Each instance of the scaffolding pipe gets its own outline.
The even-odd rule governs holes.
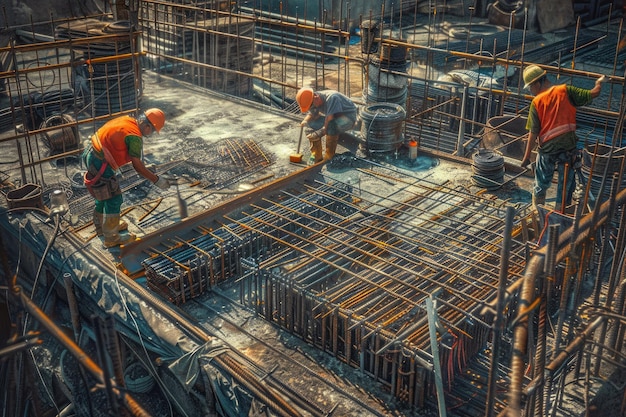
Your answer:
[[[547,250],[546,245],[536,251],[529,261],[522,278],[508,288],[507,293],[512,294],[521,286],[519,305],[514,333],[510,378],[509,406],[502,412],[511,417],[519,417],[521,413],[522,385],[526,367],[524,359],[527,353],[528,331],[528,312],[526,308],[532,304],[534,300],[535,283],[542,273]],[[563,260],[571,251],[571,245],[577,245],[586,240],[599,227],[607,221],[612,205],[623,206],[626,202],[626,190],[622,190],[616,196],[614,201],[607,201],[600,205],[591,213],[583,217],[580,222],[577,235],[573,236],[572,228],[565,230],[559,238],[559,249],[555,261],[557,263]],[[559,359],[570,350],[568,346],[555,359]]]
[[[55,337],[77,360],[98,382],[101,386],[106,383],[103,370],[68,336],[23,292],[19,286],[14,286],[11,290],[16,297],[20,300],[25,309]],[[140,417],[150,417],[150,414],[145,411],[134,399],[131,395],[124,390],[119,388],[118,384],[112,379],[110,383],[113,390],[122,402],[124,406],[133,416]]]

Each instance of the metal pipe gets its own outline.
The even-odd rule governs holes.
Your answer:
[[[19,286],[11,288],[13,294],[19,299],[26,310],[53,335],[58,342],[63,345],[92,376],[102,385],[105,383],[104,374],[101,368],[69,337],[36,305],[24,293]],[[150,417],[150,414],[143,410],[130,394],[119,388],[115,381],[110,381],[113,392],[120,398],[127,409],[136,417]]]
[[[465,124],[463,120],[459,121],[459,126],[457,136],[457,143],[456,156],[465,156],[465,150],[463,146],[465,135]],[[468,86],[464,85],[462,89],[461,102],[461,118],[464,119],[465,117],[467,97],[468,97]]]
[[[511,382],[509,394],[509,404],[505,412],[512,416],[519,416],[521,405],[522,383],[525,370],[524,356],[526,352],[528,331],[528,323],[525,310],[520,309],[514,330],[513,353],[510,376]],[[579,244],[585,240],[602,224],[607,220],[607,213],[610,207],[610,201],[598,205],[596,215],[588,214],[581,219],[579,230],[576,235],[572,235],[572,227],[563,232],[559,238],[558,252],[554,262],[559,262],[569,253],[571,245]],[[545,255],[547,248],[544,246],[536,251],[529,261],[522,279],[517,281],[507,289],[507,294],[514,294],[521,286],[520,299],[520,306],[529,306],[533,301],[534,283],[543,269]],[[615,203],[619,208],[626,203],[626,190],[622,190],[616,195]],[[558,354],[557,359],[561,360],[562,354]]]
[[[112,364],[110,358],[107,354],[106,339],[106,333],[104,329],[104,322],[99,317],[95,316],[93,321],[93,325],[96,341],[97,353],[101,366],[103,372],[105,389],[107,401],[110,408],[115,415],[119,415],[119,405],[113,389],[113,382],[112,384],[113,377],[111,367]]]
[[[538,330],[538,347],[536,356],[535,375],[543,381],[545,363],[547,350],[546,351],[547,343],[546,338],[547,334],[546,327],[547,304],[552,297],[552,290],[555,284],[555,260],[560,228],[559,224],[550,225],[548,232],[548,237],[546,261],[544,265],[544,271],[545,277],[544,284],[541,285],[542,289],[541,296],[543,299],[540,308],[540,324]],[[544,386],[543,395],[535,394],[535,410],[539,417],[547,412],[551,397],[551,384],[552,378],[548,378]]]
[[[74,292],[73,286],[72,277],[70,273],[63,273],[63,279],[64,285],[66,292],[67,300],[70,312],[71,319],[74,336],[74,340],[78,343],[81,330],[80,315],[77,304]]]
[[[494,407],[496,387],[496,382],[498,377],[497,372],[502,341],[501,337],[505,322],[503,315],[505,307],[505,292],[508,276],[508,262],[511,249],[511,235],[515,213],[513,208],[510,206],[507,208],[501,253],[500,258],[500,268],[499,283],[496,298],[496,309],[492,332],[493,332],[492,343],[491,365],[489,370],[488,385],[486,404],[486,417],[492,417],[494,412]]]
[[[446,417],[446,408],[441,369],[439,354],[438,343],[436,333],[436,318],[435,314],[436,314],[433,303],[433,297],[430,296],[425,299],[428,316],[428,324],[430,339],[430,343],[434,366],[435,384],[437,396],[438,409],[440,417]]]
[[[616,305],[613,310],[618,314],[624,314],[624,309],[626,305],[626,268],[624,263],[626,252],[622,251],[619,257],[619,280],[620,284],[615,298]],[[609,339],[609,346],[611,346],[617,351],[621,351],[622,340],[618,336],[623,333],[624,324],[618,321],[612,329],[608,337]]]

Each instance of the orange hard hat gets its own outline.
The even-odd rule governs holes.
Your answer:
[[[310,107],[313,102],[314,95],[314,91],[312,88],[304,87],[298,91],[296,96],[296,100],[300,107],[302,114],[308,111]]]
[[[146,118],[158,133],[162,129],[165,123],[165,116],[162,110],[155,108],[149,108],[144,113]]]

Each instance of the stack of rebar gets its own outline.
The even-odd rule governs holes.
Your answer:
[[[252,72],[253,67],[255,27],[254,19],[233,14],[224,17],[225,12],[213,9],[217,3],[208,1],[185,5],[169,6],[162,5],[154,9],[147,5],[144,13],[151,18],[144,20],[144,29],[148,47],[156,54],[149,56],[159,72],[176,73],[188,78],[195,84],[233,95],[246,96],[252,88],[252,79],[246,75]]]

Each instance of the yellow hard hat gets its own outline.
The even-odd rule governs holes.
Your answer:
[[[524,69],[523,73],[523,77],[525,84],[524,89],[528,88],[531,84],[538,80],[542,77],[546,75],[547,71],[536,65],[529,65]]]
[[[296,96],[296,100],[300,107],[302,114],[308,111],[310,107],[313,102],[314,91],[312,88],[304,87],[298,91]]]
[[[163,127],[165,123],[165,116],[162,110],[155,108],[149,108],[144,113],[147,119],[158,133]]]

